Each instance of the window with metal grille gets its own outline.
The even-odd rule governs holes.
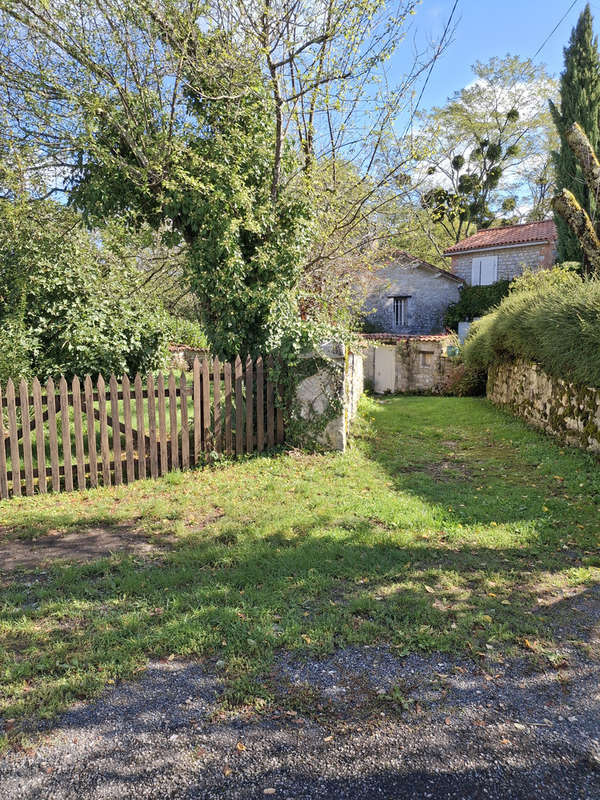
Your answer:
[[[408,323],[408,304],[409,296],[393,296],[393,302],[394,324],[396,328],[406,326]]]

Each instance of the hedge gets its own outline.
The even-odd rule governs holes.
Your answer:
[[[496,363],[508,360],[521,359],[537,363],[549,375],[582,385],[600,387],[600,279],[582,280],[573,276],[557,285],[543,279],[535,288],[511,292],[496,310],[474,323],[463,349],[464,363],[475,369],[486,369]]]

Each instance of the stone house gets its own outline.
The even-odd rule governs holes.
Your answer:
[[[458,301],[464,282],[462,278],[419,259],[403,251],[398,251],[383,265],[363,274],[363,287],[366,297],[363,305],[364,315],[369,326],[383,332],[404,335],[420,335],[444,332],[443,317],[449,305]]]
[[[371,383],[374,392],[378,394],[391,393],[440,392],[454,368],[454,362],[448,356],[448,350],[455,346],[455,337],[449,334],[404,336],[391,334],[364,334],[364,379]]]
[[[488,285],[501,280],[511,280],[520,275],[526,270],[537,270],[550,268],[555,263],[557,234],[554,220],[544,221],[482,230],[445,250],[444,255],[450,257],[452,273],[463,280],[469,285]]]

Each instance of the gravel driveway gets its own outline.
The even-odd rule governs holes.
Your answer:
[[[37,747],[30,752],[9,753],[0,762],[0,796],[1,800],[139,798],[323,798],[487,798],[543,798],[600,798],[600,664],[583,658],[578,651],[565,652],[566,668],[540,671],[525,660],[506,661],[492,655],[477,663],[444,656],[400,658],[386,648],[346,649],[325,661],[298,661],[283,655],[269,677],[276,690],[275,711],[226,714],[217,703],[223,685],[212,663],[153,662],[137,682],[120,684],[92,704],[82,704],[47,726]]]

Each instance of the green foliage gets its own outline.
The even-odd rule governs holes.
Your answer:
[[[110,155],[120,138],[118,119],[99,125],[93,144],[82,157],[82,166],[71,195],[72,202],[83,211],[88,221],[102,220],[117,212],[159,228],[172,223],[163,236],[170,244],[183,240],[187,245],[189,282],[198,300],[202,323],[213,352],[224,358],[232,359],[237,354],[256,356],[265,350],[266,342],[278,322],[276,318],[280,300],[291,292],[299,281],[301,260],[306,244],[307,206],[295,192],[278,193],[272,189],[272,144],[275,133],[272,104],[261,84],[261,76],[246,62],[247,76],[254,81],[254,91],[241,97],[211,100],[209,95],[221,93],[205,79],[187,92],[188,114],[196,120],[193,128],[177,140],[167,176],[161,180],[159,192],[150,187],[155,178],[151,167],[139,172],[134,148],[124,148],[118,163]],[[288,173],[294,166],[293,154],[287,151],[281,165]],[[160,147],[160,140],[149,135],[149,148]],[[150,109],[159,118],[163,110]]]
[[[33,374],[41,378],[116,372],[132,374],[161,366],[167,351],[161,309],[148,304],[147,299],[134,295],[128,296],[123,275],[108,268],[94,238],[82,228],[77,216],[57,204],[43,203],[29,207],[20,217],[15,216],[13,204],[4,204],[2,218],[11,222],[0,248],[0,274],[19,276],[10,293],[0,304],[0,324],[3,336],[10,342],[8,355],[2,356],[4,377],[16,377],[20,374]]]
[[[577,262],[568,262],[556,265],[550,269],[538,270],[534,271],[529,269],[525,271],[511,282],[509,288],[510,293],[515,292],[535,290],[541,291],[545,288],[568,288],[579,285],[580,279],[578,273],[580,266]]]
[[[532,219],[543,218],[547,208],[552,181],[548,169],[548,153],[552,136],[552,126],[546,103],[554,91],[554,84],[545,71],[530,60],[508,55],[502,59],[493,58],[487,63],[477,62],[473,67],[475,80],[448,99],[445,105],[421,116],[423,128],[418,140],[419,158],[430,177],[426,190],[420,196],[421,205],[432,214],[433,222],[445,229],[455,242],[467,236],[469,227],[486,228],[500,220],[505,223],[519,221],[515,211],[521,203],[530,207]]]
[[[569,45],[564,51],[565,67],[560,80],[560,103],[558,109],[551,101],[550,106],[553,118],[560,137],[560,148],[553,153],[556,176],[556,185],[559,192],[564,188],[572,192],[579,203],[592,219],[597,218],[597,202],[583,178],[581,168],[566,140],[566,132],[576,121],[583,128],[594,150],[598,152],[600,145],[600,126],[599,121],[600,99],[600,57],[597,39],[593,33],[593,20],[589,4],[587,4],[571,34]],[[560,215],[555,215],[558,232],[558,256],[561,261],[583,262],[583,254],[577,239]]]
[[[193,348],[202,350],[208,348],[208,341],[205,333],[199,322],[180,317],[166,317],[164,326],[165,334],[170,344],[184,345]]]
[[[466,364],[460,358],[455,361],[452,369],[449,373],[446,381],[442,388],[441,393],[446,396],[464,397],[477,396],[484,396],[486,392],[487,372],[481,369],[472,367]]]
[[[560,281],[557,285],[542,281],[533,288],[521,291],[512,291],[496,310],[475,323],[464,347],[465,363],[473,368],[486,369],[497,361],[518,358],[538,363],[549,375],[582,385],[600,386],[600,280],[594,279],[582,281],[573,275],[568,282]]]
[[[444,318],[444,324],[452,330],[457,330],[459,322],[472,320],[485,314],[499,303],[509,293],[509,281],[499,281],[492,284],[483,286],[464,286],[458,302],[450,305]]]

